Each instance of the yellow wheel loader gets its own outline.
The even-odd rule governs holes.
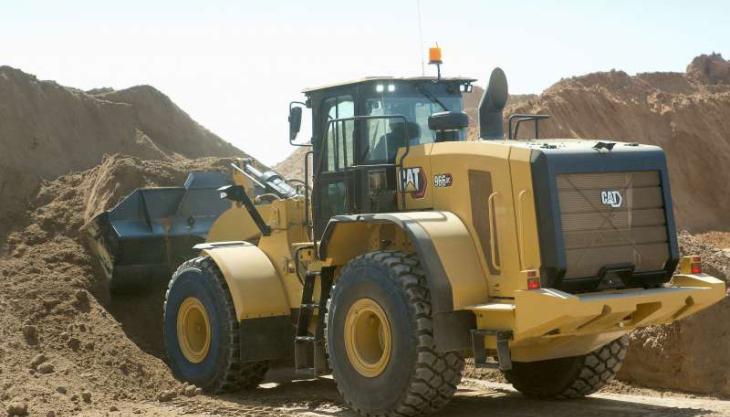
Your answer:
[[[544,115],[511,115],[505,139],[502,112],[508,97],[505,73],[494,70],[479,108],[479,141],[464,140],[469,118],[462,111],[462,93],[471,89],[474,79],[433,77],[399,78],[377,77],[305,90],[306,102],[290,104],[290,142],[295,143],[304,107],[311,109],[312,138],[305,171],[308,182],[295,187],[278,177],[273,185],[238,165],[233,173],[233,183],[218,190],[232,204],[211,226],[206,242],[195,247],[200,255],[180,265],[170,281],[164,309],[164,337],[170,365],[176,376],[212,392],[256,387],[270,365],[292,361],[297,371],[310,375],[331,374],[346,404],[366,416],[415,416],[440,410],[456,392],[467,356],[478,366],[499,368],[515,388],[526,395],[543,398],[578,398],[595,392],[618,372],[627,350],[627,332],[640,327],[671,322],[703,310],[725,296],[725,283],[701,272],[700,258],[679,256],[665,154],[660,148],[629,142],[540,138],[538,126]],[[521,123],[534,127],[534,140],[515,140]],[[256,186],[274,190],[252,198]]]

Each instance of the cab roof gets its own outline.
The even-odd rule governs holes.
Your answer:
[[[354,85],[372,82],[405,82],[426,81],[450,83],[470,84],[478,80],[472,78],[458,77],[442,77],[440,80],[435,77],[429,76],[403,77],[381,76],[369,76],[360,79],[340,82],[304,89],[303,93],[308,94],[314,92],[350,85]]]

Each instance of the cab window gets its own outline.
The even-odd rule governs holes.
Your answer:
[[[331,172],[344,170],[344,169],[353,165],[354,145],[353,135],[354,131],[354,120],[340,120],[354,117],[354,103],[351,96],[341,96],[325,100],[323,112],[326,116],[324,123],[326,127],[325,144],[325,171]]]
[[[367,121],[365,130],[366,140],[365,161],[375,163],[393,163],[399,148],[405,147],[407,142],[410,146],[435,142],[436,133],[428,128],[428,119],[431,114],[442,111],[442,107],[428,98],[421,96],[400,96],[393,95],[366,99],[365,108],[369,116],[400,115],[406,118],[371,119]],[[461,111],[461,97],[455,97],[441,97],[440,101],[451,111]]]

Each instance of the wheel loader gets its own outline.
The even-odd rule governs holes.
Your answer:
[[[312,376],[331,374],[345,403],[363,416],[416,416],[441,410],[458,388],[466,358],[472,358],[476,367],[495,367],[524,395],[541,398],[579,398],[595,392],[615,376],[627,352],[627,334],[637,328],[676,321],[710,306],[725,297],[725,283],[702,272],[698,256],[679,256],[665,154],[660,148],[631,142],[539,138],[539,125],[546,115],[510,115],[505,136],[503,112],[508,96],[506,75],[498,68],[492,74],[478,110],[478,140],[465,140],[469,119],[463,111],[462,93],[471,90],[475,79],[436,77],[395,78],[375,77],[304,90],[306,100],[289,104],[290,142],[296,145],[304,108],[311,109],[312,134],[305,165],[306,182],[294,185],[276,177],[281,192],[255,194],[268,180],[235,165],[232,183],[217,190],[231,205],[211,226],[206,242],[195,247],[199,255],[181,264],[170,280],[164,308],[164,339],[170,366],[177,377],[213,392],[255,388],[270,366],[291,362],[298,372]],[[534,126],[533,139],[517,140],[520,125]]]

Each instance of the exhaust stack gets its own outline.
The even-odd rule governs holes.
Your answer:
[[[480,138],[489,140],[504,139],[503,118],[503,110],[506,105],[509,96],[507,80],[504,71],[497,67],[492,71],[487,88],[480,102],[478,113],[478,117],[480,130]]]

